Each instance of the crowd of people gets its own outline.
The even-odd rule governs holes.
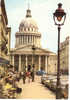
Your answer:
[[[22,92],[22,88],[18,86],[20,85],[18,85],[21,79],[22,81],[23,79],[23,84],[27,83],[26,82],[26,78],[27,79],[29,83],[31,79],[33,83],[34,81],[35,77],[35,73],[34,69],[35,71],[35,66],[33,65],[34,66],[29,65],[26,67],[26,66],[22,68],[24,68],[22,72],[19,72],[15,70],[13,70],[13,66],[5,70],[4,73],[2,70],[2,74],[0,71],[0,98],[5,98],[3,99],[7,98],[5,99],[12,98],[10,99],[15,98],[16,98],[16,94],[21,93]]]
[[[35,76],[35,66],[33,65],[34,66],[28,65],[28,67],[25,66],[23,70],[23,72],[21,72],[21,77],[23,80],[24,85],[26,81],[27,78],[29,83],[30,83],[30,79],[32,79],[32,82],[34,82]]]
[[[0,75],[0,98],[5,99],[7,99],[12,98],[10,99],[15,98],[16,98],[16,94],[20,93],[22,90],[18,85],[19,79],[20,79],[19,72],[13,71],[12,69],[8,69],[6,70],[5,71],[5,72],[1,74]]]

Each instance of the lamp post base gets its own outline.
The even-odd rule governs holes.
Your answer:
[[[56,99],[61,99],[62,98],[62,94],[61,91],[62,93],[61,86],[60,86],[56,88]]]

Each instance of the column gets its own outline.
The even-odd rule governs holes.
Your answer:
[[[14,63],[14,56],[13,54],[11,61],[12,59],[13,70],[14,72],[14,66],[15,68]]]
[[[20,35],[20,43],[22,46],[22,37]]]
[[[27,45],[28,43],[28,35],[27,37]]]
[[[19,36],[19,44],[21,44],[21,38]]]
[[[38,36],[37,38],[37,41],[36,42],[38,47]]]
[[[25,45],[27,41],[26,40],[26,34],[25,37]]]
[[[23,44],[23,35],[22,37],[22,46]]]
[[[30,44],[31,42],[31,34],[30,36]]]
[[[41,68],[41,56],[39,56],[39,72]]]
[[[14,67],[14,54],[12,57],[12,64]]]
[[[37,36],[36,38],[36,47],[37,45]]]
[[[34,35],[33,37],[33,45],[34,43]]]
[[[36,44],[36,35],[35,37],[35,46]]]
[[[24,34],[23,36],[23,45],[24,43]]]
[[[23,44],[22,39],[22,34],[21,37],[21,46]]]
[[[19,38],[18,36],[18,46],[19,44],[20,36]]]
[[[31,45],[32,43],[32,34],[31,36]]]
[[[48,73],[48,61],[47,63],[48,59],[46,55],[45,58],[45,72]]]
[[[29,37],[29,40],[30,38],[29,43],[31,43],[31,34]]]
[[[28,65],[28,61],[27,56],[26,54],[26,67]]]
[[[19,44],[19,38],[17,36],[17,47]]]
[[[20,35],[19,37],[19,46],[20,44]]]
[[[24,36],[24,45],[25,43],[25,34]]]
[[[32,45],[33,43],[33,35],[32,37]]]
[[[21,35],[20,37],[20,46],[21,44]]]
[[[34,37],[34,46],[35,44],[35,35]]]
[[[21,55],[19,55],[19,72],[21,72]]]
[[[30,35],[29,37],[29,45],[30,43]]]
[[[25,35],[24,38],[24,44],[26,44],[26,39],[25,41],[26,37]]]
[[[32,66],[33,64],[33,53],[32,55]]]

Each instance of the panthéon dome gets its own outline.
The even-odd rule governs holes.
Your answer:
[[[39,33],[38,30],[38,26],[36,22],[32,17],[31,12],[32,11],[28,8],[26,13],[26,17],[22,20],[19,26],[19,32],[16,33],[16,48],[21,47],[19,46],[31,45],[35,45],[37,47],[41,47],[41,41],[40,43],[41,37],[40,31]]]
[[[22,20],[20,24],[19,29],[20,33],[22,31],[28,32],[26,31],[37,32],[38,30],[38,26],[35,20],[32,18],[31,11],[32,10],[28,9],[27,12],[25,19]]]

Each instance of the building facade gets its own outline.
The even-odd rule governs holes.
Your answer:
[[[52,52],[47,49],[43,49],[41,46],[41,34],[38,30],[38,27],[36,21],[32,18],[31,11],[30,9],[27,9],[25,19],[21,21],[20,25],[19,26],[19,31],[15,33],[16,41],[15,48],[13,49],[11,49],[10,54],[10,62],[14,67],[14,69],[20,71],[20,72],[23,71],[25,65],[26,66],[31,65],[32,67],[33,63],[35,65],[35,69],[36,71],[41,69],[42,67],[48,74],[52,73],[52,74],[57,71],[57,56],[56,54]]]
[[[62,72],[64,73],[68,73],[69,69],[69,56],[70,50],[69,52],[70,45],[69,41],[70,43],[70,37],[67,37],[64,42],[63,41],[60,45],[60,67]]]
[[[8,20],[6,12],[4,0],[0,0],[0,65],[7,64],[9,61],[9,56],[8,56],[10,53],[10,37],[11,29],[12,28],[8,27]]]

